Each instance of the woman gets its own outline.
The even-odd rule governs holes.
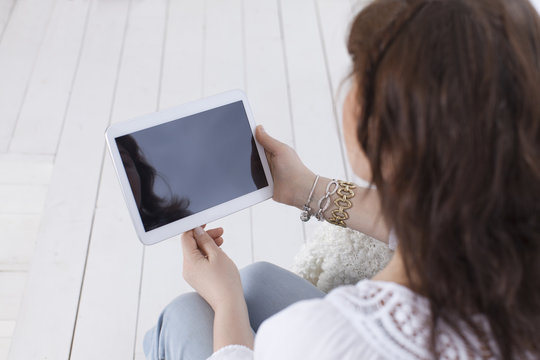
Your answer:
[[[387,242],[390,232],[399,240],[395,255],[386,268],[370,280],[338,288],[326,296],[301,279],[270,264],[254,264],[240,272],[220,248],[223,230],[198,228],[183,235],[184,277],[199,293],[180,296],[163,311],[157,326],[146,335],[145,348],[148,358],[205,358],[215,351],[210,359],[538,359],[540,353],[540,19],[527,0],[377,0],[358,14],[351,28],[347,47],[353,59],[353,85],[344,104],[343,126],[349,159],[356,174],[376,184],[376,189],[348,188],[353,190],[337,211],[330,206],[322,215],[328,220],[345,211],[345,225]],[[307,201],[316,175],[306,169],[292,149],[269,136],[259,126],[256,136],[267,152],[275,183],[274,200],[301,208]],[[325,197],[328,178],[317,179],[310,214],[318,213],[317,200]],[[273,316],[277,311],[301,299],[312,299],[299,302]]]

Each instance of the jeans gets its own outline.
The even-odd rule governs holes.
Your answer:
[[[188,359],[186,360],[205,359],[213,353],[213,311],[203,298],[193,292],[181,295],[174,299],[161,313],[155,326],[146,333],[143,343],[144,352],[147,359],[156,360]],[[292,304],[301,300],[324,297],[325,293],[295,274],[267,262],[257,262],[240,270],[241,278],[252,330],[256,333],[261,323],[268,318]]]

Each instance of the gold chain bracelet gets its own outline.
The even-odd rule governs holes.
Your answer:
[[[331,212],[332,216],[327,221],[335,225],[346,227],[345,221],[350,217],[346,211],[352,207],[352,202],[349,200],[355,195],[352,189],[357,187],[351,182],[347,182],[338,180],[339,188],[337,191],[338,196],[333,202],[337,209],[333,209]]]

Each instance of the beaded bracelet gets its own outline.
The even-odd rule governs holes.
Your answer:
[[[303,222],[307,222],[310,219],[311,215],[311,210],[313,210],[309,207],[309,203],[311,202],[314,190],[319,179],[319,175],[317,175],[314,182],[310,193],[308,199],[301,212],[300,218]]]

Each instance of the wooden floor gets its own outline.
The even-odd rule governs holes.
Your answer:
[[[103,133],[109,124],[233,88],[246,89],[257,123],[262,123],[270,134],[295,147],[306,164],[321,175],[350,178],[340,134],[341,100],[345,91],[337,91],[350,66],[344,43],[347,26],[358,4],[348,0],[9,0],[0,0],[0,359],[143,359],[141,340],[146,330],[154,324],[161,309],[178,294],[191,290],[181,277],[181,251],[178,237],[145,249],[136,238],[105,147]],[[298,211],[270,200],[210,224],[225,227],[225,249],[240,267],[261,259],[287,267],[316,224],[301,225]]]

